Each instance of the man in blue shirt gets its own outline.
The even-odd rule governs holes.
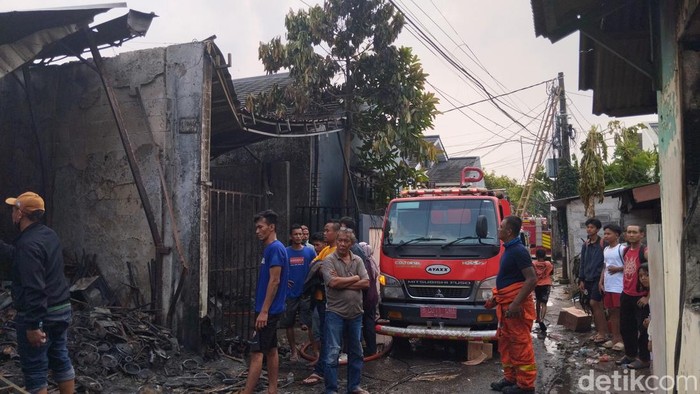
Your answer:
[[[302,297],[305,279],[308,274],[311,261],[317,256],[313,248],[305,247],[302,226],[298,224],[292,224],[290,231],[290,237],[292,245],[286,248],[289,260],[289,275],[287,285],[286,310],[280,322],[280,328],[285,328],[291,351],[290,360],[294,362],[299,361],[298,349],[296,347],[294,328],[297,314],[299,314],[300,321],[303,329],[307,329],[309,334],[309,341],[313,342],[313,331],[308,329],[311,325],[310,301],[308,297]]]
[[[280,283],[287,283],[288,279],[289,267],[287,252],[283,244],[277,240],[276,229],[278,216],[273,210],[266,210],[255,215],[254,219],[256,236],[262,241],[265,247],[257,284],[255,310],[256,314],[255,327],[255,332],[251,341],[251,356],[246,384],[243,394],[253,394],[262,370],[263,356],[267,356],[268,379],[269,383],[268,392],[275,393],[277,388],[279,365],[277,334],[277,324],[285,308],[285,300],[288,286],[280,286]]]
[[[580,292],[589,296],[591,310],[597,333],[592,339],[594,343],[601,344],[607,341],[608,328],[603,303],[603,295],[600,290],[599,284],[601,275],[605,267],[604,256],[605,243],[598,234],[602,225],[601,221],[595,218],[590,218],[585,222],[587,239],[582,246],[580,257],[579,271],[578,275]]]

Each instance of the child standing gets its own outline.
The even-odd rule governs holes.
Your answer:
[[[638,305],[641,310],[641,317],[642,321],[641,325],[647,333],[647,337],[649,337],[650,323],[650,309],[649,305],[650,301],[650,288],[649,269],[647,263],[642,263],[638,271],[638,282],[639,288],[647,293],[646,300],[640,299]],[[650,353],[652,350],[652,343],[651,338],[649,338],[647,347]]]
[[[544,322],[544,318],[547,310],[547,304],[552,284],[553,264],[549,261],[545,260],[546,253],[544,249],[536,249],[536,255],[537,261],[532,261],[537,275],[537,284],[535,288],[536,308],[536,321],[539,325],[541,332],[546,332],[547,328]]]

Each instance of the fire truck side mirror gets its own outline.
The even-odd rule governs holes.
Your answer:
[[[478,237],[482,238],[486,238],[488,234],[488,224],[487,219],[485,215],[480,215],[477,217],[476,226],[476,233]]]

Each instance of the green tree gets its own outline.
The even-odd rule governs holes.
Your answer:
[[[581,144],[582,157],[580,165],[580,170],[579,193],[585,209],[585,215],[590,218],[595,217],[595,200],[602,204],[604,197],[605,185],[604,164],[607,159],[607,145],[603,135],[596,126],[592,126],[586,138]]]
[[[548,216],[550,207],[547,202],[551,200],[553,195],[552,192],[553,184],[552,180],[547,177],[543,166],[538,166],[531,196],[525,211],[530,216]],[[491,190],[503,190],[515,209],[523,195],[524,189],[523,185],[520,185],[516,179],[503,175],[498,175],[493,171],[488,172],[484,169],[484,180],[486,187]]]
[[[620,121],[611,121],[608,125],[608,132],[614,136],[615,149],[611,162],[605,166],[605,183],[610,188],[632,187],[638,185],[655,182],[659,181],[658,153],[656,150],[652,151],[646,151],[642,149],[639,138],[640,131],[647,128],[645,124],[639,124],[629,127],[625,127]]]
[[[578,195],[578,187],[580,176],[578,163],[575,155],[572,155],[571,163],[561,158],[558,160],[557,177],[554,182],[553,191],[556,199],[566,198]]]
[[[552,179],[548,178],[543,165],[539,165],[536,171],[532,194],[526,211],[535,216],[543,216],[547,217],[549,215],[551,206],[547,203],[552,200],[554,196],[553,192],[554,186]]]
[[[375,188],[380,200],[385,201],[394,196],[398,186],[417,183],[424,174],[412,167],[409,163],[432,161],[437,153],[433,145],[423,141],[423,130],[432,128],[438,101],[434,94],[424,91],[427,74],[410,48],[394,46],[394,42],[404,26],[404,19],[392,5],[382,0],[326,0],[322,6],[317,5],[306,10],[290,11],[286,17],[286,43],[279,37],[259,45],[259,56],[268,74],[287,68],[294,82],[283,89],[278,88],[247,102],[248,109],[253,112],[284,115],[288,106],[296,113],[305,113],[320,109],[330,101],[342,103],[345,116],[345,150],[348,161],[354,154],[357,159],[356,170],[373,175]],[[347,202],[348,178],[344,172],[344,202]],[[359,141],[358,148],[353,150],[353,141]]]
[[[493,171],[489,172],[484,169],[484,180],[486,188],[490,190],[503,190],[515,208],[522,195],[523,191],[523,186],[519,184],[517,180],[504,175],[498,175]]]

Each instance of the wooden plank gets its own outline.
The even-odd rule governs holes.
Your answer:
[[[3,376],[0,375],[0,394],[10,393],[15,394],[29,394],[28,392],[7,379]]]

